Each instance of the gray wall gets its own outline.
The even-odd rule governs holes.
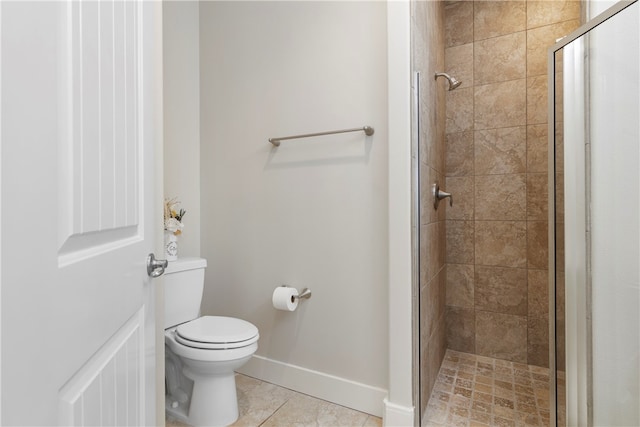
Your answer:
[[[200,4],[202,255],[209,260],[203,309],[205,314],[231,315],[253,322],[261,331],[260,348],[244,372],[370,412],[380,413],[388,382],[388,317],[387,298],[388,260],[386,3],[375,2],[238,2],[209,2]],[[313,296],[292,313],[277,311],[270,305],[273,289],[283,284],[313,290]],[[283,142],[277,149],[268,142],[269,137],[362,126],[374,125],[376,132],[371,138],[358,133]]]

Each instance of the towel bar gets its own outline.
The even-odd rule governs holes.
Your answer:
[[[370,136],[374,134],[374,128],[370,126],[363,126],[365,127],[358,128],[339,130],[323,132],[282,137],[273,138],[269,138],[269,142],[275,146],[279,146],[281,141],[292,139],[295,139],[311,137],[343,133],[351,132],[364,131],[367,136]]]

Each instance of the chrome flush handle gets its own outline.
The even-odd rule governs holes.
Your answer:
[[[451,193],[443,192],[445,191],[440,190],[439,184],[436,182],[432,187],[432,191],[434,198],[434,208],[437,209],[439,204],[440,200],[447,198],[449,198],[449,203],[451,207],[453,204],[453,198]]]
[[[165,268],[168,266],[168,260],[163,260],[155,259],[154,253],[150,253],[147,258],[147,273],[149,277],[155,278],[161,276],[165,272]]]

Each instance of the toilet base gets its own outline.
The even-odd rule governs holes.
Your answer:
[[[188,420],[189,424],[196,426],[227,426],[234,423],[238,418],[238,411],[237,396],[235,380],[235,374],[232,370],[231,373],[206,376],[200,374],[194,382],[194,386],[189,409]],[[190,373],[185,369],[185,376],[191,377]]]
[[[179,403],[172,399],[168,396],[165,396],[165,409],[166,415],[174,420],[178,421],[182,423],[188,424],[189,422],[187,414],[188,414],[188,404]]]
[[[190,401],[182,403],[177,401],[170,396],[166,396],[165,401],[166,414],[178,421],[194,426],[227,426],[234,423],[239,417],[235,379],[235,372],[229,374],[205,377],[201,376],[195,381]],[[189,377],[189,373],[185,371],[185,376]]]
[[[206,350],[189,347],[176,343],[172,331],[167,331],[166,336],[166,353],[165,374],[167,389],[166,411],[168,415],[192,426],[227,426],[234,423],[238,418],[239,414],[235,378],[235,370],[241,367],[250,359],[257,349],[257,342],[253,343],[249,346],[225,350]]]

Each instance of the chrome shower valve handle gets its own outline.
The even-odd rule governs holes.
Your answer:
[[[437,209],[439,204],[440,200],[447,198],[449,198],[449,203],[452,208],[453,202],[453,197],[451,193],[448,193],[441,190],[438,183],[436,182],[432,187],[432,191],[434,198],[434,208]]]

